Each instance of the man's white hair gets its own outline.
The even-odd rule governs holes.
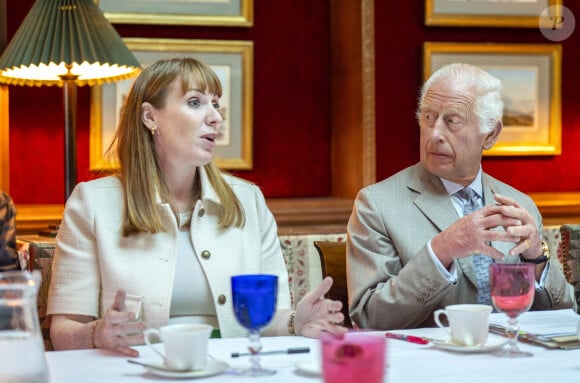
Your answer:
[[[503,103],[501,95],[502,86],[501,81],[485,71],[475,66],[463,63],[453,63],[442,67],[432,74],[422,87],[419,99],[419,109],[416,115],[419,115],[426,94],[432,85],[439,82],[457,83],[462,84],[475,92],[475,99],[474,112],[478,118],[481,133],[489,133],[495,126],[498,121],[501,122],[503,114]]]

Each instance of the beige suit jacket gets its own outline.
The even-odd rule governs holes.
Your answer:
[[[432,238],[455,222],[459,217],[440,179],[427,171],[418,163],[381,182],[365,187],[358,193],[348,225],[347,256],[348,287],[350,314],[355,323],[362,328],[383,329],[397,329],[433,326],[433,311],[451,304],[476,302],[477,286],[472,257],[456,258],[457,284],[450,283],[429,254],[426,245]],[[533,309],[575,308],[573,291],[561,271],[557,260],[553,259],[550,265],[544,289],[536,292]],[[541,216],[536,206],[529,197],[506,184],[483,173],[482,178],[485,205],[494,203],[493,193],[498,193],[516,200],[533,215],[541,234]],[[515,244],[504,242],[492,242],[492,246],[505,254]],[[507,262],[519,262],[519,257],[508,257]]]
[[[48,314],[73,314],[100,317],[113,301],[117,289],[124,288],[130,300],[143,299],[143,318],[149,327],[158,327],[168,322],[176,264],[178,226],[169,204],[159,203],[166,232],[122,237],[121,232],[123,208],[123,190],[117,177],[106,177],[96,180],[78,184],[67,202],[62,223],[57,238],[48,303]],[[237,178],[225,176],[241,203],[247,216],[244,228],[223,229],[218,226],[219,199],[201,167],[202,198],[196,205],[193,212],[190,233],[195,253],[206,275],[215,304],[222,337],[246,336],[247,332],[237,322],[233,314],[230,276],[237,274],[268,273],[278,275],[278,309],[290,309],[288,277],[277,233],[277,226],[261,192],[257,186]]]

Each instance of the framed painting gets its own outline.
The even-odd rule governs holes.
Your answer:
[[[221,111],[224,119],[217,141],[214,157],[216,164],[223,169],[249,170],[253,167],[252,154],[253,64],[253,43],[248,41],[188,40],[176,39],[123,38],[126,44],[143,66],[163,58],[178,57],[194,57],[207,64],[216,72],[222,84],[223,92],[220,102]],[[90,136],[90,171],[109,171],[116,168],[113,153],[107,151],[113,139],[118,122],[118,118],[124,98],[134,80],[130,79],[110,84],[91,87]]]
[[[424,82],[435,70],[445,65],[456,62],[462,62],[478,66],[500,79],[503,85],[502,96],[504,103],[503,128],[498,141],[490,150],[484,151],[484,155],[491,156],[536,155],[561,155],[561,71],[562,49],[560,44],[486,44],[426,42],[423,49],[423,78]]]
[[[557,22],[562,11],[561,6],[564,0],[441,0],[425,0],[425,24],[429,26],[457,26],[472,27],[476,26],[487,27],[509,27],[538,28],[541,21],[543,26],[555,24],[558,28]]]
[[[186,25],[225,26],[235,26],[244,27],[253,25],[253,0],[133,0],[129,1],[109,0],[97,0],[99,7],[106,17],[111,23],[130,24],[155,24]]]

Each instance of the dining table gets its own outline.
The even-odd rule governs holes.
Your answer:
[[[420,344],[398,339],[386,339],[386,367],[384,382],[393,383],[410,383],[491,382],[495,383],[534,382],[550,383],[579,381],[580,376],[580,348],[556,349],[520,342],[519,347],[532,353],[531,357],[511,358],[499,357],[497,351],[508,341],[505,337],[489,333],[489,346],[479,350],[444,347],[449,336],[445,328],[419,328],[389,331],[397,334],[410,335],[431,339],[428,344]],[[208,353],[225,367],[218,373],[207,376],[188,377],[184,376],[170,377],[127,361],[131,359],[146,363],[160,363],[160,358],[149,346],[136,346],[140,357],[132,358],[109,351],[97,349],[55,351],[45,352],[51,383],[110,383],[170,381],[229,382],[271,382],[314,383],[323,381],[321,373],[320,340],[296,336],[261,337],[264,352],[280,350],[296,347],[309,347],[311,352],[291,354],[270,354],[261,356],[261,365],[276,371],[274,375],[263,377],[246,377],[237,375],[235,371],[249,367],[250,363],[248,356],[232,357],[232,353],[247,352],[248,339],[241,338],[210,339]],[[580,316],[571,310],[529,311],[520,316],[521,330],[529,333],[576,334]],[[507,317],[500,313],[491,313],[489,323],[507,324]],[[374,335],[383,337],[386,331],[369,331]]]

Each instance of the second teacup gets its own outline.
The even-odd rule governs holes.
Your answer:
[[[172,324],[164,326],[159,329],[148,329],[144,331],[144,336],[146,344],[150,346],[164,361],[165,366],[169,369],[179,371],[185,371],[202,370],[206,368],[208,355],[208,342],[212,329],[211,325],[199,324]],[[163,342],[164,354],[153,345],[153,335]]]
[[[477,304],[458,304],[446,306],[445,309],[436,310],[434,313],[434,319],[436,324],[447,331],[450,335],[451,342],[459,345],[468,346],[481,346],[486,344],[488,336],[489,326],[489,316],[492,310],[491,305]],[[449,323],[449,328],[443,325],[440,319],[442,315],[446,316]]]

